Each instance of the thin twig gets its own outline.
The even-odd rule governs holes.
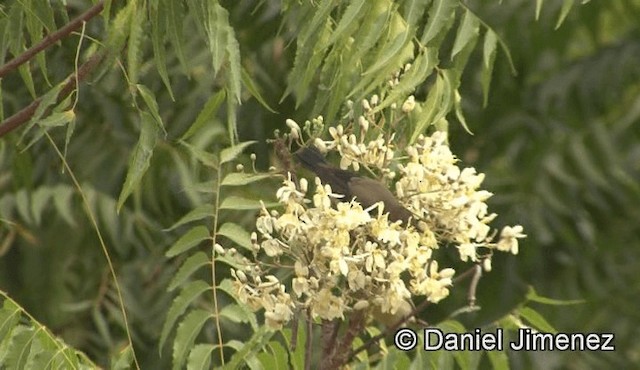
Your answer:
[[[469,307],[474,307],[476,302],[476,293],[479,282],[482,275],[482,268],[480,264],[476,264],[473,271],[473,276],[469,287],[468,296],[468,301]]]
[[[304,369],[307,370],[311,370],[311,359],[313,348],[313,322],[312,322],[310,309],[308,309],[305,319],[306,321],[306,332]]]
[[[31,59],[41,51],[54,44],[74,31],[80,28],[87,21],[101,13],[104,8],[104,0],[101,0],[85,12],[58,30],[45,36],[41,41],[7,63],[0,68],[0,79],[8,73],[14,70]]]

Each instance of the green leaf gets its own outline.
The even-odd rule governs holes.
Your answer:
[[[100,72],[97,73],[98,77],[111,70],[115,59],[121,57],[121,52],[125,45],[130,31],[130,23],[137,20],[133,20],[132,17],[134,10],[137,5],[137,1],[130,1],[122,8],[118,12],[113,20],[109,20],[109,26],[105,49],[108,53],[108,56],[100,68]]]
[[[476,40],[479,34],[479,29],[480,21],[471,11],[467,9],[463,15],[462,22],[458,30],[454,43],[451,55],[452,61],[454,57],[468,45],[472,42]]]
[[[257,358],[257,362],[261,365],[268,369],[281,369],[288,368],[289,363],[289,359],[290,355],[281,343],[273,340],[266,345],[264,350],[258,353]],[[249,359],[247,359],[247,366],[249,366]],[[401,367],[396,367],[396,369],[401,369]],[[294,367],[289,367],[290,368],[296,368]]]
[[[532,327],[543,332],[552,333],[557,333],[557,331],[541,314],[529,307],[524,307],[519,310],[520,316],[530,323]]]
[[[249,323],[251,320],[251,316],[244,306],[241,306],[237,304],[229,304],[223,308],[220,312],[220,316],[228,319],[232,322],[237,323]]]
[[[139,140],[134,149],[129,161],[129,167],[125,181],[117,203],[117,211],[119,212],[122,206],[128,197],[139,184],[150,165],[151,159],[157,140],[159,131],[158,126],[151,114],[143,111],[141,114],[141,131]]]
[[[162,130],[165,136],[167,135],[164,125],[159,112],[159,108],[154,94],[148,88],[141,84],[137,84],[136,86],[147,106],[155,122],[158,126],[158,128]]]
[[[264,98],[261,94],[259,90],[251,76],[244,67],[242,70],[242,82],[249,92],[264,108],[273,113],[279,113],[270,107]]]
[[[190,144],[186,142],[182,141],[179,143],[188,148],[191,154],[201,163],[206,166],[217,170],[219,166],[216,155],[205,151]]]
[[[452,99],[451,87],[447,76],[444,72],[437,75],[435,83],[429,92],[426,101],[422,107],[416,106],[416,110],[412,113],[412,120],[416,119],[415,127],[410,142],[415,142],[419,135],[423,133],[431,125],[436,123],[448,113]]]
[[[133,356],[133,351],[130,344],[125,346],[125,348],[118,351],[111,359],[112,366],[111,367],[112,370],[124,370],[131,369],[133,364],[134,357]]]
[[[71,110],[61,112],[57,112],[53,113],[49,116],[37,122],[37,123],[41,128],[25,146],[22,150],[27,150],[34,144],[42,138],[49,128],[62,126],[68,123],[74,122],[75,118],[75,113]]]
[[[50,199],[53,194],[50,188],[44,187],[40,187],[32,194],[31,199],[31,212],[34,218],[35,225],[39,226],[41,222],[42,214]]]
[[[182,285],[192,274],[203,266],[210,264],[210,261],[206,253],[200,251],[195,253],[184,261],[171,281],[167,289],[171,291]]]
[[[27,88],[33,99],[36,99],[37,96],[36,93],[30,66],[30,62],[26,62],[18,67],[18,70]]]
[[[312,38],[323,31],[320,29],[325,27],[327,20],[329,20],[331,11],[337,6],[336,2],[329,0],[320,0],[318,9],[315,9],[315,13],[311,21],[304,24],[299,34],[298,45],[309,45]]]
[[[455,17],[455,10],[459,5],[459,1],[455,0],[434,0],[434,1],[429,11],[428,21],[420,41],[424,45],[428,45],[430,41],[434,40],[438,37],[442,37],[443,34],[447,32],[452,25]]]
[[[487,107],[491,78],[496,57],[497,35],[493,30],[487,29],[484,39],[483,50],[483,66],[481,76],[481,83],[483,95],[483,107]]]
[[[204,324],[211,318],[211,314],[204,310],[199,309],[191,312],[187,315],[183,321],[179,324],[176,335],[173,348],[173,368],[178,369],[182,368],[189,350],[192,348],[196,338],[200,332]]]
[[[574,4],[574,0],[564,0],[562,6],[560,10],[560,13],[556,24],[555,27],[556,30],[560,27],[566,18],[569,12],[573,6]]]
[[[0,310],[0,338],[6,338],[20,321],[21,313],[20,307],[12,301],[8,299],[5,299],[2,307]]]
[[[166,53],[164,42],[167,32],[168,25],[167,22],[167,17],[165,13],[166,9],[159,1],[151,1],[149,5],[149,16],[151,27],[151,37],[153,49],[155,66],[164,84],[167,89],[172,100],[175,101],[171,86],[166,64]]]
[[[259,329],[255,331],[250,339],[246,341],[242,349],[233,354],[230,361],[225,365],[224,369],[237,369],[242,367],[241,364],[243,364],[248,356],[255,353],[266,345],[273,336],[275,332],[270,330],[263,324]]]
[[[33,223],[33,218],[31,212],[30,201],[29,197],[27,193],[23,188],[15,194],[15,198],[16,206],[19,215],[28,223]]]
[[[363,74],[364,75],[377,72],[383,67],[392,67],[393,69],[401,67],[405,61],[404,57],[409,57],[409,55],[403,55],[402,51],[410,40],[410,34],[407,25],[402,17],[395,11],[393,11],[390,18],[389,23],[388,40],[373,59],[377,62],[373,66],[369,67]]]
[[[509,361],[506,351],[485,351],[488,357],[492,366],[492,369],[499,370],[510,370]]]
[[[184,17],[184,13],[181,7],[182,2],[173,0],[162,0],[162,5],[159,7],[166,8],[167,24],[167,30],[168,38],[171,44],[173,51],[176,54],[185,74],[186,74],[189,69],[187,64],[185,55],[183,49],[184,40],[183,35],[183,26],[182,21]]]
[[[204,282],[199,280],[188,283],[180,293],[174,300],[167,313],[167,317],[164,323],[161,333],[159,344],[159,350],[161,351],[164,346],[164,344],[178,318],[183,315],[189,306],[206,291],[212,288]]]
[[[568,305],[583,304],[587,301],[583,300],[560,300],[539,296],[535,290],[532,286],[530,286],[526,296],[526,299],[530,301],[550,305]]]
[[[34,113],[31,119],[24,129],[22,134],[19,140],[21,142],[24,138],[27,133],[35,124],[39,122],[41,118],[45,113],[52,105],[56,103],[59,94],[63,86],[62,83],[53,87],[46,93],[42,97],[39,104]]]
[[[57,127],[62,126],[74,120],[75,118],[75,112],[72,110],[66,110],[68,111],[58,112],[53,113],[45,119],[38,121],[38,124],[42,127]]]
[[[418,27],[419,21],[423,18],[426,8],[432,0],[408,0],[403,3],[402,14],[403,17],[409,25],[410,29],[414,29]]]
[[[187,370],[196,370],[200,369],[205,370],[211,369],[211,356],[212,352],[215,348],[215,346],[208,344],[197,344],[191,349],[187,363]]]
[[[242,186],[270,178],[274,178],[272,174],[264,173],[252,173],[236,172],[227,174],[222,181],[221,186]]]
[[[203,219],[207,217],[212,217],[214,214],[214,209],[213,205],[209,204],[204,204],[195,208],[189,212],[169,228],[164,231],[169,231],[174,229],[187,223]]]
[[[254,199],[250,199],[238,196],[228,196],[221,202],[220,209],[248,210],[261,209],[262,207],[259,201]],[[268,208],[272,206],[277,205],[277,203],[265,203],[265,206]]]
[[[257,142],[255,141],[246,141],[233,146],[222,150],[220,156],[220,164],[226,163],[235,159],[243,152],[245,148]]]
[[[536,0],[535,15],[535,20],[538,21],[539,19],[539,18],[543,3],[544,0]]]
[[[212,121],[212,118],[215,114],[224,100],[226,95],[224,90],[222,90],[217,93],[211,96],[202,109],[194,122],[184,134],[180,139],[184,141],[188,139],[198,132],[206,124]]]
[[[140,47],[143,35],[142,28],[143,22],[138,19],[143,16],[144,12],[141,4],[132,8],[132,21],[129,26],[129,38],[127,44],[127,71],[129,82],[133,85],[137,84],[139,77],[139,72],[141,60],[141,52]]]
[[[31,351],[32,341],[34,337],[34,329],[22,326],[18,326],[12,331],[10,340],[11,346],[11,351],[9,351],[6,357],[6,361],[2,366],[11,369],[22,369],[26,368],[26,364]]]
[[[228,56],[228,74],[226,78],[228,82],[229,95],[236,98],[234,100],[230,99],[229,103],[233,102],[237,104],[241,104],[242,69],[239,44],[236,38],[234,30],[230,26],[230,30],[227,34],[227,44],[226,49]],[[234,126],[235,128],[235,121]]]
[[[458,120],[465,130],[466,131],[471,135],[473,135],[473,133],[468,126],[466,119],[464,116],[464,113],[462,109],[461,98],[461,97],[457,89],[454,93],[454,109],[456,116]]]
[[[208,10],[208,17],[206,27],[209,49],[212,56],[212,64],[214,75],[217,75],[222,65],[225,56],[228,39],[227,34],[232,31],[231,27],[228,20],[229,15],[226,9],[221,6],[217,1],[209,3]]]
[[[196,226],[191,229],[185,234],[180,237],[177,242],[173,244],[169,250],[164,254],[168,257],[173,257],[186,251],[194,247],[203,241],[211,238],[209,230],[204,226]]]
[[[380,104],[373,108],[373,113],[378,112],[394,103],[397,103],[401,98],[405,97],[418,86],[423,83],[432,72],[437,62],[435,54],[436,52],[435,48],[423,48],[413,62],[411,67],[407,72],[403,74],[398,84],[390,91],[388,95]]]
[[[243,227],[235,223],[226,222],[222,225],[218,231],[218,234],[224,236],[228,238],[238,245],[250,251],[253,251],[251,242],[250,235]]]
[[[363,8],[365,7],[365,4],[370,5],[368,0],[355,0],[350,2],[336,27],[328,41],[326,46],[329,46],[336,42],[339,38],[348,36],[347,31],[358,25],[359,20],[365,16],[366,12]]]

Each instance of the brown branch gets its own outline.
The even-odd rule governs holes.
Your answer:
[[[67,79],[64,86],[63,86],[58,95],[57,100],[58,101],[68,96],[75,88],[78,82],[86,79],[98,64],[102,61],[104,54],[102,53],[98,53],[94,55],[86,62],[79,67],[76,73],[71,74]],[[39,97],[26,107],[3,121],[0,125],[0,138],[31,119],[42,100],[42,97]]]
[[[87,21],[101,13],[104,7],[104,0],[101,0],[96,4],[85,12],[58,30],[45,36],[41,41],[7,63],[0,68],[0,79],[4,76],[21,65],[27,62],[41,51],[54,44],[74,31],[81,27],[83,23]]]

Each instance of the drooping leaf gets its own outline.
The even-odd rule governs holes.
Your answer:
[[[188,70],[188,65],[183,48],[183,23],[184,13],[181,6],[183,2],[171,0],[161,0],[161,4],[160,7],[166,8],[167,26],[167,34],[173,50],[177,56],[184,73],[186,74]]]
[[[481,83],[483,95],[483,106],[487,107],[490,86],[493,69],[495,63],[497,40],[497,36],[493,30],[487,29],[484,39],[483,50],[483,64],[481,76]]]
[[[575,0],[563,0],[563,2],[557,22],[554,29],[558,29],[562,24],[566,18],[569,12],[572,8]]]
[[[466,10],[462,18],[462,22],[458,29],[458,30],[451,54],[451,60],[461,51],[478,37],[479,33],[479,29],[480,21],[470,10]]]
[[[143,35],[143,29],[142,31],[143,22],[139,19],[144,15],[144,10],[141,5],[132,8],[132,17],[133,21],[130,23],[129,36],[127,44],[127,70],[129,81],[132,85],[136,85],[139,79],[139,72],[141,60],[141,46]]]
[[[166,12],[167,8],[163,7],[160,1],[151,1],[149,5],[149,15],[151,27],[151,36],[155,65],[157,70],[172,100],[175,100],[171,86],[166,64],[166,52],[164,44],[168,28]]]
[[[151,114],[144,111],[140,113],[141,123],[141,131],[139,139],[134,149],[129,161],[129,167],[125,181],[117,203],[117,211],[119,212],[122,206],[128,197],[139,184],[150,165],[152,155],[158,138],[159,130],[158,124]]]
[[[167,133],[164,127],[164,124],[160,115],[159,107],[154,94],[145,86],[138,83],[136,86],[141,95],[155,122],[160,130],[162,130],[166,137]]]

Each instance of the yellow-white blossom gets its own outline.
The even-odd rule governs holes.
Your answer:
[[[414,144],[398,148],[394,135],[386,135],[377,130],[383,121],[371,106],[377,106],[380,97],[362,100],[363,116],[344,115],[349,121],[328,128],[329,139],[315,138],[314,143],[322,152],[335,151],[342,159],[339,167],[360,170],[360,175],[375,174],[391,188],[403,206],[417,216],[411,225],[390,222],[381,202],[365,210],[356,200],[333,193],[331,187],[315,178],[313,182],[301,178],[298,186],[289,174],[275,195],[282,207],[270,212],[263,206],[256,222],[256,232],[250,235],[256,258],[242,270],[234,270],[234,290],[241,301],[253,309],[264,308],[267,326],[278,329],[292,319],[294,310],[309,312],[313,318],[325,320],[342,319],[355,309],[390,314],[406,312],[413,297],[421,296],[435,304],[450,295],[455,271],[448,267],[440,268],[434,250],[444,246],[454,246],[462,262],[481,263],[486,271],[491,270],[491,250],[518,253],[518,239],[525,237],[522,226],[505,226],[495,241],[496,232],[488,225],[497,215],[489,212],[486,201],[492,194],[479,188],[485,176],[472,168],[462,168],[449,148],[446,132],[435,132],[429,136],[419,136]],[[275,276],[269,271],[273,265],[289,268],[292,273]],[[410,112],[418,103],[412,95],[402,106],[403,111]],[[286,121],[290,129],[302,132],[295,121]],[[322,126],[324,122],[320,118],[312,120],[314,126]]]

